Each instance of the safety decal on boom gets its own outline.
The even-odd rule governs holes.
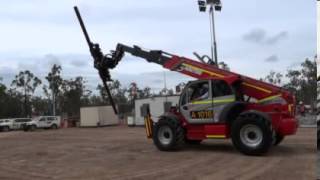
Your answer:
[[[190,114],[191,118],[194,119],[206,119],[213,118],[214,114],[212,110],[203,110],[201,111],[191,111]]]
[[[180,64],[177,68],[176,71],[180,72],[183,71],[187,71],[191,73],[192,73],[199,75],[203,75],[201,74],[206,73],[212,76],[216,76],[221,78],[225,76],[223,75],[209,71],[192,65],[185,63]]]

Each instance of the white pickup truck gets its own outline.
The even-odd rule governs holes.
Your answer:
[[[12,120],[12,126],[11,130],[20,130],[24,127],[22,127],[23,124],[31,121],[31,118],[14,118],[9,120]]]
[[[0,119],[0,130],[4,132],[12,130],[17,130],[22,129],[22,126],[21,125],[27,122],[31,121],[31,118],[13,118],[9,119]]]
[[[60,117],[58,116],[39,116],[34,118],[29,122],[24,123],[23,125],[23,129],[26,131],[30,130],[32,131],[39,128],[46,129],[58,129],[60,126]]]
[[[6,132],[11,130],[13,127],[13,121],[10,119],[0,119],[0,129],[2,132]]]

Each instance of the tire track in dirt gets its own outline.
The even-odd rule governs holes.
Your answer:
[[[207,154],[203,154],[199,155],[195,154],[191,160],[183,161],[179,163],[174,163],[170,165],[164,165],[159,168],[151,170],[143,170],[138,172],[132,173],[125,175],[115,176],[111,176],[111,179],[123,180],[124,179],[158,179],[161,175],[165,175],[166,179],[182,179],[186,174],[178,172],[188,172],[188,174],[194,174],[188,177],[191,178],[193,175],[193,178],[198,179],[197,174],[211,174],[212,170],[217,171],[221,171],[219,170],[225,169],[225,166],[216,166],[211,168],[212,162],[215,164],[223,164],[230,165],[230,163],[238,163],[243,160],[238,159],[230,161],[230,158],[225,156],[219,156],[219,154],[214,154],[214,157]]]
[[[0,167],[0,174],[9,174],[13,175],[17,177],[19,177],[19,179],[32,179],[36,178],[45,179],[53,179],[52,176],[41,174],[43,173],[35,173],[30,171],[26,171],[21,169],[15,169],[8,167],[4,164],[1,164]],[[6,173],[1,173],[4,172]]]

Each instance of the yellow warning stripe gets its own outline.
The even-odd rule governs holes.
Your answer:
[[[221,103],[225,103],[234,102],[235,100],[235,98],[231,98],[229,99],[214,100],[195,101],[191,103],[194,104],[208,104],[212,103],[214,104]]]
[[[184,63],[182,63],[183,65],[192,69],[194,69],[207,73],[207,74],[216,76],[222,78],[226,76],[219,74],[206,70],[202,69],[198,67],[196,67],[192,65]]]
[[[226,138],[226,136],[224,135],[206,135],[207,138]]]
[[[148,120],[146,116],[145,121],[145,125],[147,137],[149,137],[149,131],[148,124]]]
[[[251,87],[259,90],[267,93],[271,93],[272,91],[259,87],[245,82],[243,82],[243,85]]]
[[[152,131],[150,123],[152,123],[150,121],[150,117],[146,117],[145,120],[145,125],[147,137],[150,138],[152,135]]]
[[[276,98],[281,97],[281,94],[276,95],[272,96],[259,100],[258,103],[260,103],[272,100]]]
[[[290,104],[289,103],[288,108],[289,113],[292,113],[293,105],[294,104]]]

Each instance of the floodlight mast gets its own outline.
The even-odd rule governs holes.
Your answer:
[[[211,4],[210,10],[211,24],[210,22],[211,26],[210,28],[211,30],[211,44],[212,42],[211,49],[211,53],[212,61],[213,59],[215,63],[218,67],[217,49],[216,38],[215,31],[214,14],[213,6]]]
[[[214,10],[219,11],[221,11],[222,7],[221,2],[220,0],[198,0],[199,10],[200,12],[204,12],[206,11],[206,7],[207,5],[210,6],[209,14],[210,22],[211,41],[211,58],[218,67],[218,62],[217,47],[215,31],[214,12]]]

